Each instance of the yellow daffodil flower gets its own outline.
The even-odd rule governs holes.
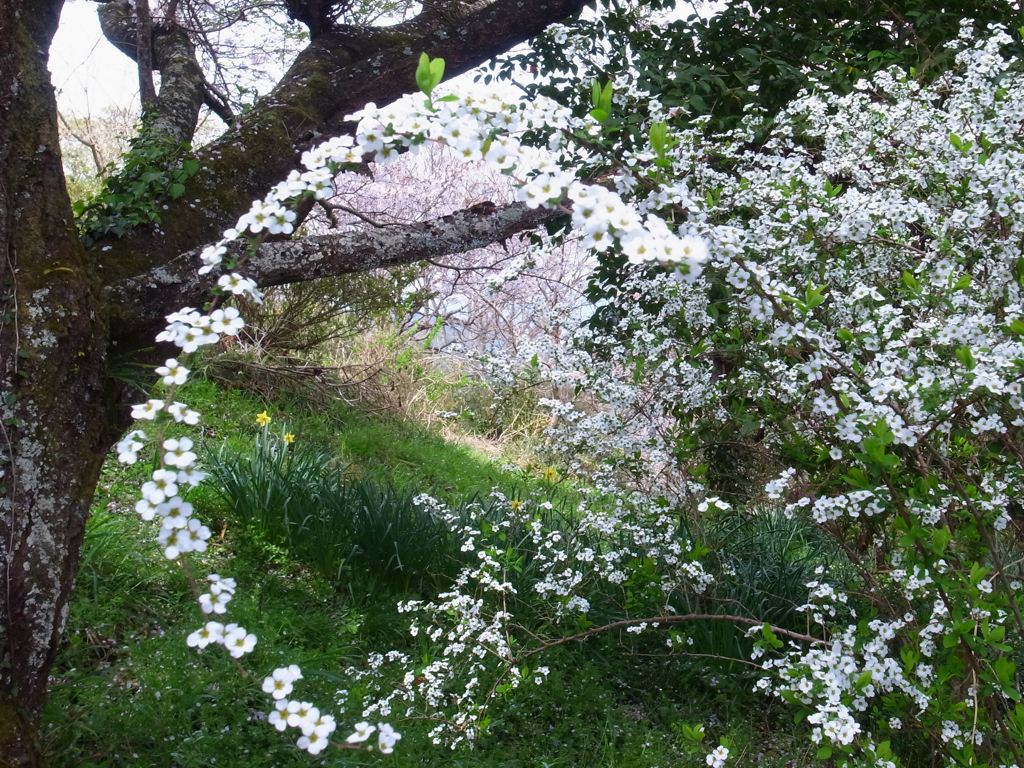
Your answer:
[[[257,414],[256,419],[257,422],[260,427],[266,426],[271,420],[271,417],[267,413],[265,409],[262,413]]]

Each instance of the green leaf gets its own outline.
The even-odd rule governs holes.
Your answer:
[[[864,488],[870,485],[869,479],[862,469],[856,468],[852,468],[842,479],[850,485],[856,488]]]
[[[959,348],[955,352],[956,356],[966,368],[973,371],[977,364],[969,347],[964,346]]]
[[[827,759],[832,756],[833,749],[831,745],[826,745],[817,750],[817,758],[821,760]]]
[[[600,123],[604,123],[608,119],[609,115],[606,111],[599,109],[592,109],[589,114],[596,120]]]
[[[976,562],[972,566],[970,573],[970,582],[972,586],[976,586],[985,576],[988,572],[987,568]]]
[[[613,85],[611,81],[609,81],[602,90],[600,100],[599,107],[610,115],[612,108]]]
[[[902,280],[907,287],[916,292],[920,290],[920,284],[914,276],[908,271],[904,270],[901,277]]]
[[[810,283],[805,291],[804,305],[808,309],[812,309],[823,303],[826,299],[824,295],[825,287],[813,287]]]
[[[1019,319],[1014,319],[1010,322],[1009,327],[1012,332],[1017,335],[1024,335],[1024,322]]]
[[[436,87],[443,79],[445,64],[444,60],[440,58],[437,58],[430,62],[430,68],[432,87]]]
[[[1004,686],[1011,686],[1015,678],[1016,665],[1008,660],[1004,656],[994,660],[991,664],[998,680]]]
[[[658,157],[664,157],[667,147],[667,125],[664,121],[652,122],[649,135],[652,148]]]
[[[952,289],[953,291],[957,291],[965,289],[971,285],[972,279],[970,275],[963,275],[954,285]]]
[[[177,199],[183,194],[185,190],[185,186],[180,183],[175,183],[169,186],[169,196],[173,199]]]
[[[445,64],[443,59],[439,58],[431,60],[426,53],[422,53],[419,62],[416,72],[416,79],[417,85],[421,91],[429,98],[434,88],[440,83],[443,78]]]

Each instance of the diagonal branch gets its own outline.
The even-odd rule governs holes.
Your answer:
[[[135,6],[136,16],[137,66],[141,101],[144,113],[155,105],[156,99],[156,93],[153,76],[154,68],[152,50],[153,27],[148,0],[136,0]]]
[[[245,268],[245,274],[264,287],[395,266],[429,260],[502,242],[518,233],[536,228],[565,214],[562,210],[531,209],[524,203],[515,203],[487,212],[465,210],[427,222],[264,243]],[[154,332],[164,324],[164,316],[186,305],[200,306],[209,299],[209,289],[216,284],[216,275],[197,275],[199,248],[141,275],[116,281],[109,289],[112,333],[122,351],[151,345]]]

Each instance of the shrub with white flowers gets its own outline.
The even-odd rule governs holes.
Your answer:
[[[355,140],[338,137],[303,155],[304,172],[295,172],[201,255],[203,273],[222,269],[219,294],[261,298],[241,259],[229,258],[228,241],[243,237],[250,253],[267,235],[292,231],[296,198],[327,196],[331,177],[370,155],[383,164],[428,142],[443,142],[468,161],[495,163],[520,183],[520,198],[533,206],[560,206],[571,219],[571,235],[600,256],[593,318],[571,313],[552,319],[566,331],[517,350],[526,359],[541,354],[559,379],[593,394],[604,406],[592,412],[552,401],[561,418],[551,437],[566,454],[600,468],[588,477],[594,490],[570,516],[574,535],[567,537],[544,500],[495,497],[491,506],[450,518],[475,560],[435,602],[402,605],[435,650],[426,661],[397,652],[372,656],[367,668],[350,671],[377,692],[347,744],[362,744],[376,731],[381,752],[391,752],[400,735],[370,718],[417,714],[437,721],[433,739],[455,744],[487,728],[489,707],[506,691],[546,675],[528,662],[547,648],[615,627],[647,633],[711,619],[747,625],[765,674],[758,687],[791,703],[808,723],[820,759],[848,765],[900,765],[887,736],[915,732],[949,765],[1024,765],[1024,715],[1014,661],[1024,629],[1014,590],[1021,560],[1011,561],[1016,489],[1024,484],[1024,398],[1024,82],[1018,62],[1002,54],[1010,38],[999,29],[977,41],[965,24],[956,69],[926,84],[899,70],[881,72],[846,96],[806,92],[772,120],[752,109],[738,131],[713,137],[681,124],[649,94],[627,80],[594,89],[594,111],[580,118],[544,99],[521,103],[432,97],[437,63],[424,59],[417,77],[424,94],[385,109],[364,108]],[[823,527],[839,543],[856,575],[846,584],[809,583],[808,632],[787,631],[747,617],[697,614],[675,609],[714,583],[705,548],[679,535],[678,511],[755,507],[750,501],[774,503]],[[161,542],[172,559],[203,547],[210,532],[193,522],[178,487],[201,480],[188,442],[163,439],[162,424],[199,418],[173,397],[188,373],[172,358],[161,371],[168,393],[133,410],[157,429],[131,432],[117,448],[122,461],[134,462],[146,443],[159,447],[160,467],[143,489],[140,514],[163,522]],[[263,685],[276,702],[272,724],[302,729],[300,747],[319,753],[335,724],[312,705],[287,699],[300,672],[278,668]],[[161,338],[191,352],[241,327],[237,311],[214,306],[207,315],[188,308],[170,316]],[[212,621],[188,638],[191,646],[222,645],[237,659],[257,641],[242,628]],[[623,592],[622,620],[600,628],[588,622],[588,595],[613,593]],[[547,608],[546,636],[523,630],[513,613],[519,598]],[[204,613],[223,614],[236,585],[212,576],[210,593],[196,596]],[[606,124],[609,111],[641,102],[649,112],[628,135]],[[729,751],[723,745],[706,757],[709,765],[724,765]],[[543,150],[522,143],[525,131],[548,139]],[[723,447],[743,469],[724,467]],[[436,500],[420,498],[442,515],[449,514]]]
[[[847,96],[805,93],[771,122],[753,110],[737,132],[709,138],[698,129],[673,129],[671,115],[629,83],[615,82],[627,98],[653,104],[648,149],[631,149],[626,164],[615,133],[541,104],[506,109],[514,127],[552,125],[548,149],[570,160],[526,178],[524,160],[511,167],[524,178],[521,196],[532,203],[565,205],[580,241],[599,253],[611,280],[595,280],[596,315],[584,322],[565,314],[560,333],[519,350],[521,364],[538,354],[606,406],[594,412],[557,402],[556,446],[602,469],[588,479],[616,505],[583,504],[575,515],[602,543],[584,548],[532,518],[530,504],[509,505],[505,523],[525,532],[536,522],[528,550],[538,564],[529,599],[549,602],[552,621],[571,635],[586,618],[589,587],[599,582],[655,586],[663,617],[625,613],[623,623],[641,631],[696,620],[670,607],[711,583],[698,546],[680,538],[661,502],[695,508],[771,500],[825,528],[846,552],[856,576],[852,584],[810,583],[807,607],[813,637],[782,640],[777,627],[754,632],[765,672],[760,688],[791,702],[810,725],[820,759],[851,765],[898,765],[888,737],[914,730],[949,764],[1023,765],[1024,717],[1014,659],[1024,625],[1014,594],[1020,559],[1011,557],[1015,489],[1021,485],[1024,357],[1024,223],[1024,85],[1017,61],[1001,53],[1012,40],[1000,29],[977,41],[965,24],[956,69],[925,85],[906,72],[882,72]],[[485,516],[463,533],[480,558],[436,604],[404,606],[440,649],[431,664],[394,656],[420,684],[384,691],[375,711],[388,712],[398,702],[436,718],[438,739],[470,738],[485,725],[496,695],[529,675],[526,658],[560,640],[521,633],[509,607],[520,553],[498,542],[514,539]],[[393,127],[392,145],[444,137],[442,124],[458,123],[457,143],[484,154],[498,138],[486,108],[478,130],[453,102],[409,119],[389,114],[374,118]],[[713,466],[710,448],[732,445],[743,471]],[[601,187],[578,180],[601,176]]]

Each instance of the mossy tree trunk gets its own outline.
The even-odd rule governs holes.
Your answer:
[[[54,94],[47,68],[47,51],[59,19],[60,0],[1,0],[0,5],[0,399],[0,591],[0,765],[35,765],[35,719],[45,698],[48,676],[59,646],[89,506],[104,452],[108,418],[104,388],[107,335],[100,304],[101,286],[91,270],[72,219],[59,150]]]
[[[0,767],[40,764],[36,736],[50,672],[60,645],[89,509],[104,456],[127,423],[127,393],[107,377],[107,354],[152,346],[152,332],[167,309],[193,303],[205,286],[195,280],[183,258],[195,264],[194,250],[213,238],[298,163],[302,151],[316,141],[353,129],[343,118],[369,101],[385,102],[413,89],[416,60],[421,50],[447,59],[449,75],[463,72],[582,9],[583,0],[489,0],[425,3],[419,18],[392,29],[340,27],[315,14],[308,19],[312,40],[277,88],[212,145],[196,153],[202,167],[179,200],[169,202],[161,227],[136,228],[123,238],[102,240],[85,249],[79,240],[64,179],[58,139],[56,104],[46,61],[63,0],[0,0]],[[277,284],[435,257],[500,240],[544,222],[551,215],[518,205],[484,212],[468,211],[361,241],[353,235],[318,242],[269,245],[252,263],[261,284]],[[154,31],[153,59],[162,76],[152,129],[177,142],[191,138],[200,102],[210,97],[193,49],[182,28],[166,24]],[[129,4],[123,0],[99,1],[106,33],[127,55],[133,55]],[[331,5],[290,0],[296,19]],[[172,349],[149,352],[164,358]]]

